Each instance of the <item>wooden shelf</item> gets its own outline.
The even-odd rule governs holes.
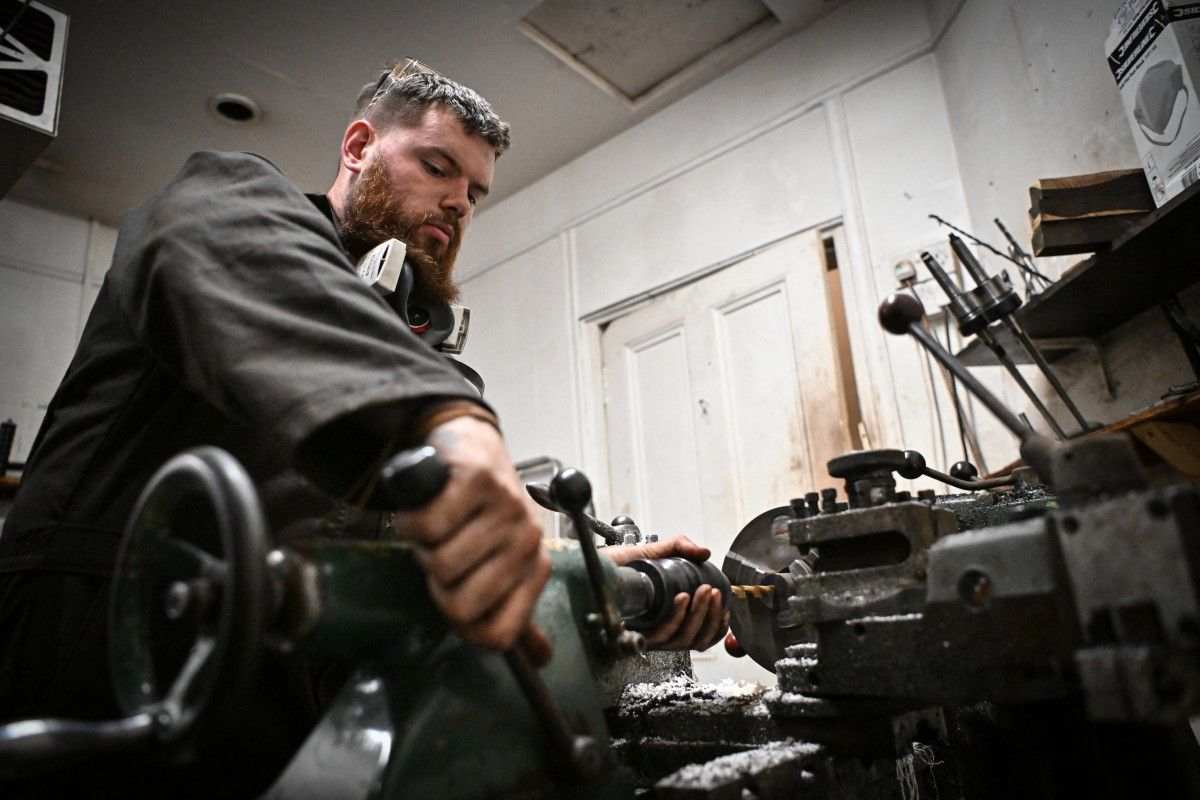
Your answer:
[[[1034,297],[1016,311],[1014,315],[1051,363],[1076,347],[1092,343],[1111,330],[1200,280],[1200,245],[1194,244],[1196,228],[1200,228],[1200,184],[1196,184],[1141,220],[1113,243],[1113,248],[1074,265],[1045,292]],[[955,355],[967,366],[999,365],[995,356],[976,338]],[[999,322],[990,327],[1015,363],[1027,364],[1033,361]]]
[[[1098,338],[1121,324],[1200,280],[1200,250],[1196,236],[1200,223],[1200,184],[1196,184],[1146,216],[1114,242],[1111,251],[1097,254],[1071,268],[1045,292],[1032,299],[1015,313],[1031,338]]]

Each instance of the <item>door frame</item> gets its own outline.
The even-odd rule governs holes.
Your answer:
[[[581,403],[579,419],[582,457],[592,484],[595,505],[601,515],[611,513],[614,508],[611,487],[608,417],[605,406],[606,399],[603,370],[602,335],[608,324],[643,307],[659,296],[704,279],[765,251],[799,234],[814,230],[821,233],[846,224],[842,216],[835,216],[812,225],[790,231],[748,250],[691,272],[680,278],[669,281],[579,317],[575,330],[579,366],[578,375],[578,390]],[[570,281],[574,307],[579,309],[578,282],[575,277],[575,237],[572,229],[566,241],[571,275]],[[860,403],[874,406],[875,400],[870,392],[863,396],[865,387],[859,383]],[[850,253],[846,251],[843,268],[854,269]]]

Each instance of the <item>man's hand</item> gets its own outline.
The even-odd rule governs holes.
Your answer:
[[[457,417],[435,428],[427,439],[450,468],[450,478],[442,492],[424,508],[397,515],[397,531],[416,545],[417,556],[426,573],[429,590],[455,632],[468,641],[498,650],[511,646],[528,626],[532,610],[550,574],[550,560],[541,547],[542,529],[535,510],[509,458],[500,434],[492,425],[470,416]],[[533,627],[522,640],[528,650],[548,645]]]
[[[722,608],[722,597],[719,589],[702,584],[691,599],[686,593],[679,593],[674,599],[674,612],[660,627],[645,632],[647,646],[659,650],[706,650],[724,637],[729,623],[729,612]],[[710,550],[696,544],[684,536],[674,536],[657,542],[641,545],[609,546],[598,551],[611,558],[618,566],[640,558],[651,559],[679,556],[698,561],[707,560],[711,554]]]

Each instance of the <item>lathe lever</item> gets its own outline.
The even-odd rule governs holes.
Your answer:
[[[562,782],[573,783],[596,775],[603,763],[599,746],[594,737],[574,734],[525,651],[517,644],[504,650],[504,658],[517,683],[548,738],[552,755],[551,763]],[[380,470],[381,483],[400,510],[412,510],[427,504],[442,491],[450,477],[449,469],[433,447],[426,446],[401,452],[387,461]]]
[[[918,299],[907,293],[892,293],[882,302],[878,311],[878,320],[886,331],[895,335],[911,335],[934,358],[951,372],[1020,442],[1020,454],[1046,484],[1051,484],[1051,454],[1055,445],[1050,439],[1025,426],[1018,417],[982,384],[970,371],[945,349],[921,324],[924,314],[924,308]]]

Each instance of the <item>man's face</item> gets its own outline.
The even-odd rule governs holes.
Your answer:
[[[460,243],[478,202],[487,194],[493,175],[495,156],[492,146],[481,137],[467,133],[455,113],[436,103],[427,109],[420,125],[413,127],[396,126],[380,134],[366,164],[348,190],[340,228],[341,238],[353,257],[358,258],[370,248],[391,237],[408,244],[408,256],[416,268],[417,287],[426,295],[446,301],[457,299],[458,289],[452,278],[452,268]]]

